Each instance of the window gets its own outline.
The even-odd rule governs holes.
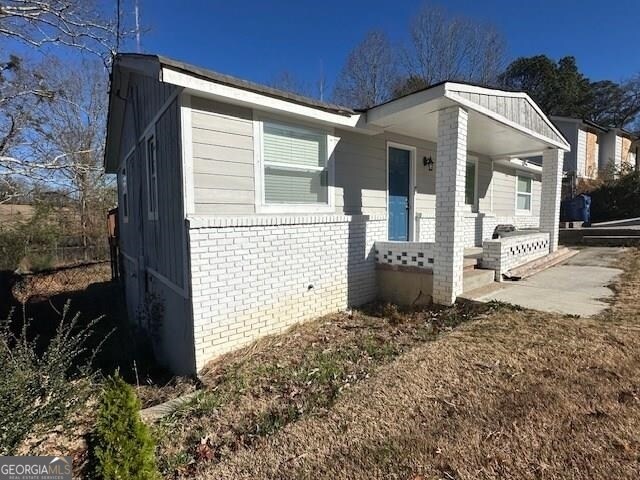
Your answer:
[[[477,160],[473,159],[469,159],[466,164],[465,196],[465,204],[471,206],[472,210],[476,208],[477,198],[477,191],[476,187],[477,179]]]
[[[262,205],[272,210],[288,211],[311,210],[315,207],[328,208],[331,203],[329,184],[330,174],[329,170],[328,137],[326,132],[304,127],[287,125],[270,121],[262,121]]]
[[[517,177],[516,200],[516,211],[522,213],[531,213],[532,193],[532,180],[531,178],[518,175]]]
[[[153,135],[147,139],[147,173],[148,207],[148,216],[149,220],[158,220],[158,207],[157,184],[157,171],[156,150],[155,137]]]

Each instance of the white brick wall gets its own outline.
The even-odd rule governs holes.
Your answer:
[[[556,251],[558,246],[559,220],[560,212],[561,190],[561,184],[563,168],[563,160],[564,156],[562,151],[557,149],[553,149],[544,151],[543,158],[542,184],[540,218],[540,230],[549,233],[549,238],[550,252]]]
[[[409,266],[427,269],[431,270],[434,263],[434,254],[435,244],[431,242],[414,242],[392,241],[375,241],[375,255],[377,263],[390,265]]]
[[[417,225],[416,236],[416,241],[427,242],[435,242],[435,217],[431,217],[425,216],[418,214],[416,221]]]
[[[194,219],[189,227],[196,364],[199,370],[207,360],[248,343],[260,336],[279,332],[297,322],[373,300],[376,295],[374,245],[375,240],[387,240],[387,223],[384,217],[348,216],[326,216],[328,217],[295,218],[254,217],[250,219]]]
[[[438,129],[437,152],[438,165],[436,169],[436,240],[433,282],[433,299],[435,303],[449,305],[455,302],[456,298],[463,290],[464,228],[464,198],[467,152],[467,129],[468,113],[456,105],[438,112]]]
[[[534,234],[521,235],[492,240],[483,241],[482,267],[495,270],[496,274],[495,281],[502,281],[502,275],[512,269],[549,254],[549,233],[536,233]]]

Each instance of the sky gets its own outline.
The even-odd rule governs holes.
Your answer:
[[[324,0],[320,1],[174,0],[139,0],[141,23],[148,28],[142,39],[142,51],[156,53],[224,73],[263,83],[269,83],[285,70],[304,83],[315,84],[323,71],[330,85],[339,72],[349,52],[370,29],[383,29],[394,42],[406,42],[411,18],[425,2],[417,0]],[[452,0],[431,3],[444,7],[452,13],[494,24],[506,39],[508,59],[544,53],[556,60],[565,55],[574,55],[583,73],[593,80],[611,79],[617,82],[640,72],[640,0],[603,1],[599,0],[530,0],[526,2],[515,0]]]

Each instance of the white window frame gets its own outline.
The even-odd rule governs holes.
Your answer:
[[[334,188],[335,182],[335,147],[340,138],[334,137],[334,128],[325,128],[297,120],[281,119],[254,112],[253,126],[254,138],[254,163],[255,185],[255,203],[256,213],[335,213],[335,192]],[[328,171],[327,180],[327,203],[317,204],[270,204],[266,202],[265,197],[264,173],[265,169],[264,156],[263,127],[265,122],[283,126],[289,129],[304,132],[314,131],[326,135],[326,167]],[[319,167],[307,167],[303,169],[320,171],[326,169]],[[295,169],[304,170],[299,166],[295,165]],[[282,163],[278,166],[287,166]]]
[[[120,173],[120,182],[122,207],[122,215],[123,223],[128,223],[129,219],[130,209],[130,205],[128,189],[128,173],[130,162],[130,160],[133,156],[135,152],[135,146],[125,157],[124,161],[124,165],[121,166]]]
[[[474,198],[472,204],[467,204],[465,198],[464,206],[467,210],[474,213],[478,212],[479,206],[478,184],[479,176],[479,166],[478,157],[472,156],[467,153],[467,159],[465,165],[465,181],[466,179],[466,163],[474,163]],[[465,197],[466,195],[466,182],[465,184]]]
[[[515,209],[516,215],[531,215],[533,208],[533,185],[534,179],[532,176],[524,174],[520,172],[516,171],[515,180]],[[518,192],[518,179],[520,178],[529,179],[531,187],[531,192]],[[529,195],[530,200],[529,203],[529,209],[522,209],[518,208],[518,195]]]
[[[147,204],[148,220],[153,221],[157,221],[158,219],[159,200],[158,196],[157,179],[158,172],[157,155],[157,142],[154,128],[150,132],[145,138],[145,166],[147,182]],[[150,155],[149,142],[153,143],[152,157],[148,156]],[[153,175],[150,171],[150,163],[153,162]],[[155,205],[152,204],[152,188],[155,200]],[[151,207],[155,206],[155,210]]]

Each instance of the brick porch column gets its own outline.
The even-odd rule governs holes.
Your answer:
[[[468,113],[459,106],[442,109],[438,114],[438,128],[436,170],[436,223],[433,280],[433,302],[439,304],[452,305],[463,290],[464,234],[464,213],[467,146],[467,129]]]
[[[540,231],[549,233],[550,253],[556,251],[558,247],[559,221],[564,152],[559,149],[550,149],[543,152],[541,198],[540,221]]]

